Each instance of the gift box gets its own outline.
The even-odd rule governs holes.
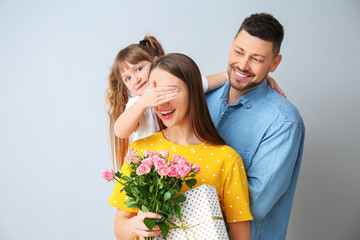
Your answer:
[[[215,187],[210,185],[205,184],[183,193],[186,197],[186,201],[179,204],[181,208],[181,220],[175,216],[170,220],[179,227],[170,229],[166,240],[184,240],[193,239],[200,240],[204,239],[209,240],[229,240],[224,220]],[[161,234],[154,239],[163,240],[164,239]]]

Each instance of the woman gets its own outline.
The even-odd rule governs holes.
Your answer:
[[[248,189],[246,175],[242,161],[239,155],[225,143],[218,133],[210,117],[202,87],[200,71],[192,59],[182,54],[174,53],[160,58],[153,63],[150,69],[149,82],[155,86],[160,87],[170,86],[177,88],[178,92],[174,99],[154,108],[157,115],[162,121],[164,130],[156,133],[146,138],[133,142],[130,147],[139,153],[146,149],[152,151],[169,150],[171,154],[181,155],[191,162],[199,165],[202,170],[196,177],[198,182],[196,186],[207,184],[215,186],[225,218],[229,225],[232,240],[243,239],[250,239],[250,226],[249,221],[253,219],[250,211]],[[115,234],[118,239],[134,239],[137,235],[141,238],[154,236],[160,233],[158,226],[151,233],[143,223],[144,218],[162,218],[156,213],[144,213],[137,215],[138,210],[129,208],[124,204],[126,196],[124,191],[120,193],[121,186],[117,183],[108,203],[118,208],[115,219]],[[129,166],[125,162],[120,172],[129,176]],[[189,190],[185,185],[181,192]]]

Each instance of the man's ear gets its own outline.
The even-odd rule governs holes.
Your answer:
[[[282,59],[282,55],[280,54],[276,57],[274,58],[276,59],[274,59],[270,68],[270,72],[274,72],[280,63]]]

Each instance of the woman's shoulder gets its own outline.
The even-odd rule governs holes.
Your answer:
[[[157,144],[162,141],[162,136],[161,132],[157,132],[153,134],[144,138],[139,139],[133,142],[130,146],[131,147],[147,145],[155,144],[155,143]]]
[[[207,150],[210,151],[211,151],[217,154],[230,159],[236,159],[236,161],[239,157],[241,159],[240,155],[231,147],[228,145],[219,145],[203,144],[205,145]]]

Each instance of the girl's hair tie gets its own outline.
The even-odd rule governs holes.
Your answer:
[[[144,46],[148,46],[147,45],[149,42],[150,41],[145,39],[140,41],[139,40],[139,44]]]

